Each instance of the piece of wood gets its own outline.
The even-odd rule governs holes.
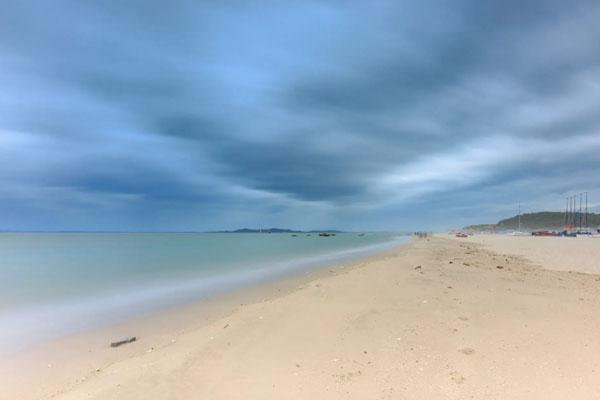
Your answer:
[[[131,343],[137,340],[137,337],[135,336],[127,336],[129,337],[124,337],[112,342],[111,342],[110,346],[113,347],[117,347],[126,344]]]

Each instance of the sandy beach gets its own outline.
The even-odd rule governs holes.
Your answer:
[[[468,238],[469,242],[481,244],[494,251],[522,256],[546,269],[562,271],[571,271],[600,274],[600,237],[582,236],[575,238],[496,235],[475,235]]]
[[[125,325],[65,339],[0,362],[0,399],[349,399],[595,399],[600,398],[600,275],[600,240],[583,239],[476,236],[465,239],[443,236],[415,240],[394,250],[357,263],[345,263],[302,278],[284,281],[206,304],[181,307]],[[111,337],[127,334],[139,335],[139,341],[115,349],[107,347]]]
[[[294,2],[9,0],[2,2],[0,21],[0,400],[465,400],[600,400],[600,58],[598,52],[600,1],[409,1],[362,2],[316,1]]]

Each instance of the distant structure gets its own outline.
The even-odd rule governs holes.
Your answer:
[[[584,193],[580,193],[577,195],[570,196],[566,198],[566,203],[564,221],[564,227],[567,232],[589,232],[588,214],[589,216],[588,207],[588,193],[585,191],[585,204],[584,201]],[[579,196],[579,205],[577,200]]]

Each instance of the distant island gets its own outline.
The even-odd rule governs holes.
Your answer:
[[[317,233],[321,232],[332,233],[343,233],[343,231],[337,230],[312,230],[306,231],[289,229],[275,228],[259,229],[241,228],[243,229],[231,230],[215,231],[210,233]]]
[[[564,212],[538,212],[534,213],[521,214],[521,229],[526,231],[541,230],[560,230],[564,229],[565,216]],[[518,229],[519,223],[519,215],[501,220],[495,224],[481,224],[466,226],[464,230],[480,232],[489,231],[493,231],[514,230]],[[588,226],[591,228],[596,228],[600,226],[600,214],[592,213],[588,213]]]

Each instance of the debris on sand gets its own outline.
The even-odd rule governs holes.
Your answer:
[[[124,337],[110,343],[111,348],[112,347],[118,347],[122,345],[134,342],[138,339],[137,338],[136,336],[126,336],[128,337]]]

